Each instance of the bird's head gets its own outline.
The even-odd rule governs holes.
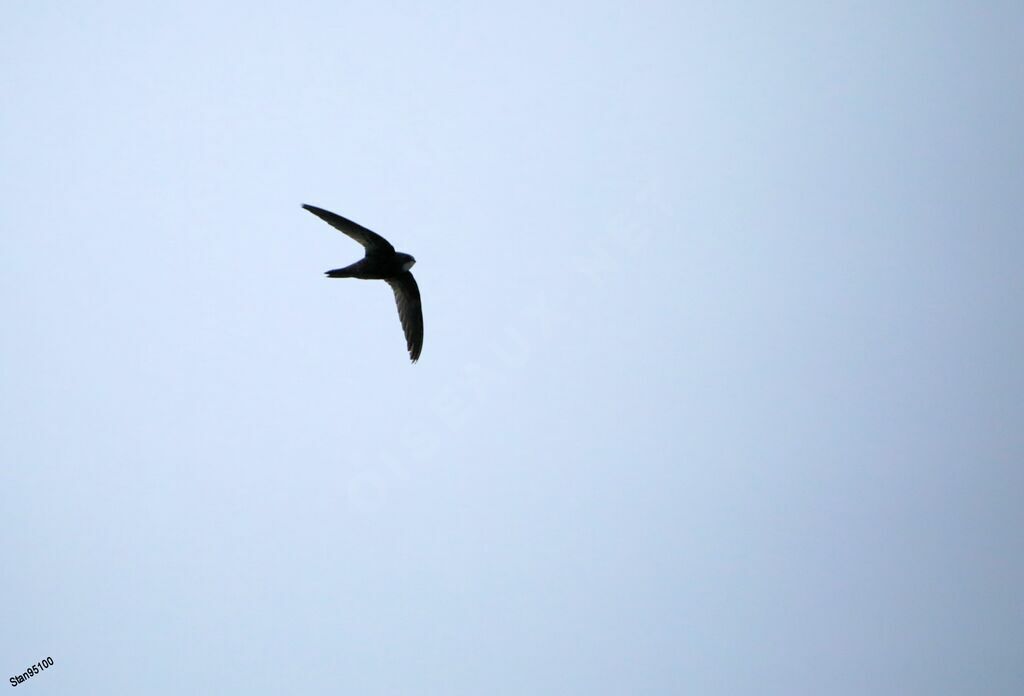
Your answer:
[[[409,271],[413,266],[416,263],[415,258],[408,254],[402,253],[397,253],[396,255],[400,261],[401,267],[403,271]]]

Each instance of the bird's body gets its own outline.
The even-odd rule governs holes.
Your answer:
[[[422,350],[423,334],[423,320],[419,289],[409,269],[416,263],[411,255],[395,251],[394,247],[381,236],[341,216],[311,205],[302,205],[305,209],[322,219],[363,245],[366,251],[364,258],[346,267],[327,271],[326,276],[334,278],[354,278],[386,281],[393,290],[411,361],[416,363]]]
[[[396,253],[390,257],[382,258],[366,257],[357,262],[343,268],[326,271],[328,277],[338,278],[349,277],[367,280],[387,280],[409,270],[415,262],[408,254]]]

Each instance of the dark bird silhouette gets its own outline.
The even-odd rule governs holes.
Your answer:
[[[308,204],[302,207],[361,244],[365,249],[364,259],[343,268],[327,271],[326,276],[333,278],[377,279],[386,281],[393,290],[410,357],[414,364],[419,358],[423,341],[423,322],[420,294],[416,281],[409,270],[416,262],[411,255],[399,252],[383,237],[339,215]]]

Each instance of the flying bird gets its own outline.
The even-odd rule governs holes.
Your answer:
[[[393,290],[411,361],[415,363],[419,359],[423,341],[423,323],[420,293],[416,282],[410,271],[416,260],[411,255],[399,252],[384,238],[370,230],[341,216],[315,206],[306,204],[302,207],[361,244],[366,249],[364,258],[346,267],[327,271],[326,276],[333,278],[377,279],[386,281]]]

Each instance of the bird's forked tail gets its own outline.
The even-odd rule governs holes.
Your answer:
[[[325,272],[326,277],[337,278],[354,277],[355,273],[352,265],[348,267],[330,270]]]

